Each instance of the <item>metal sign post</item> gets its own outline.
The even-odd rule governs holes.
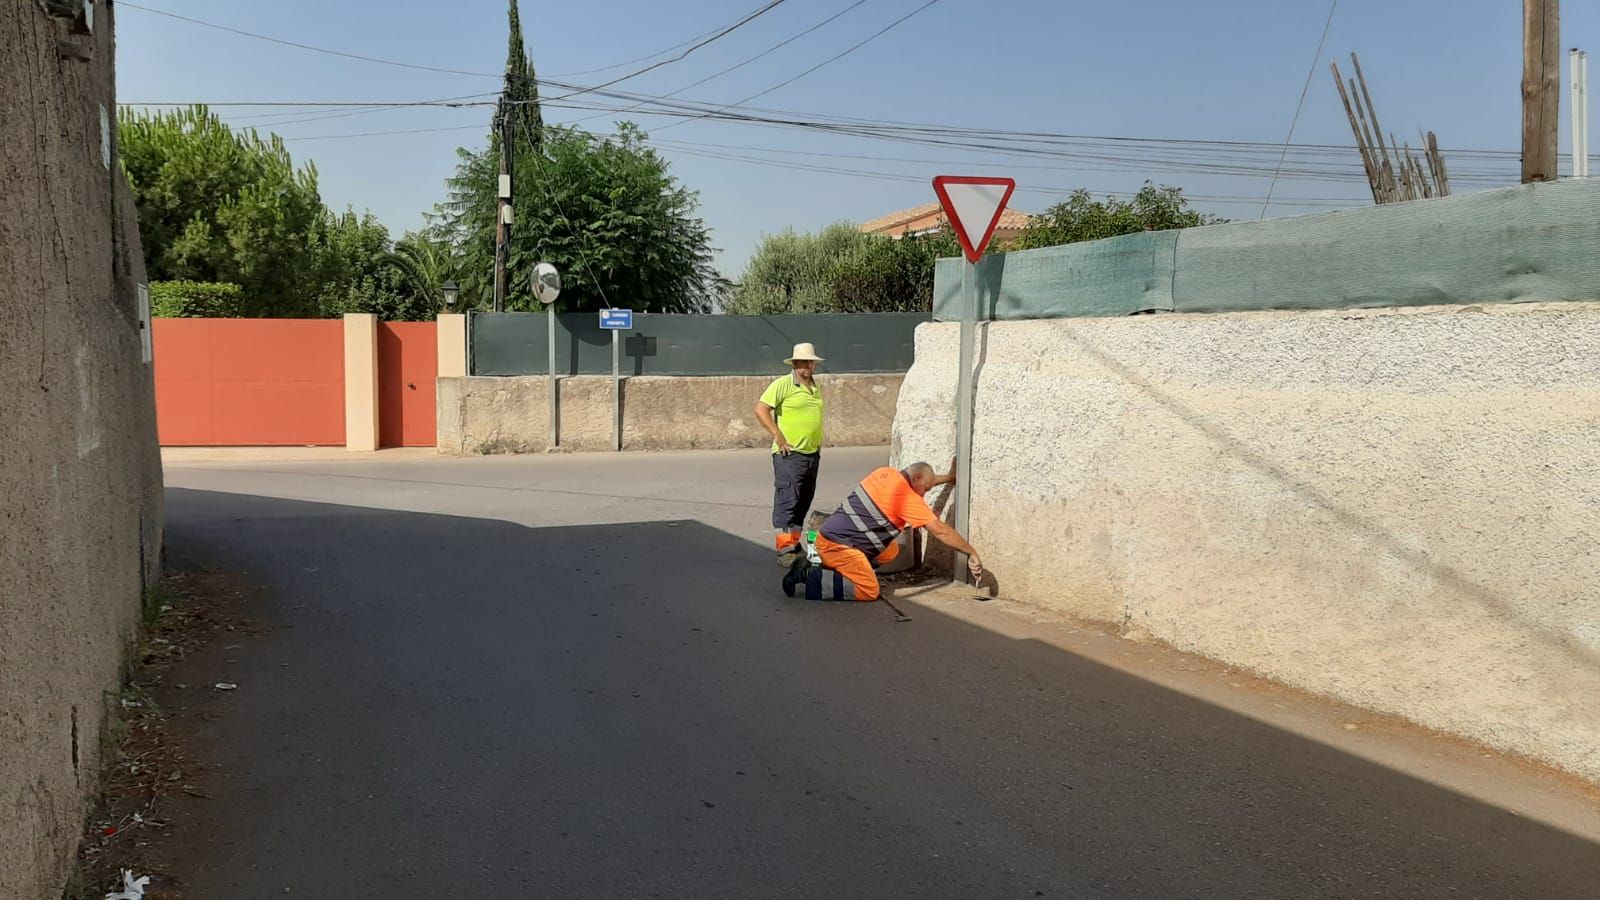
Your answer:
[[[613,373],[613,442],[615,451],[622,450],[622,423],[620,361],[620,332],[632,329],[632,310],[624,309],[609,309],[600,311],[599,316],[600,327],[611,331]]]
[[[613,394],[614,450],[619,452],[622,448],[622,427],[620,373],[620,346],[619,331],[612,330]]]
[[[532,278],[532,291],[536,299],[545,305],[547,310],[548,394],[548,449],[556,449],[559,445],[556,346],[556,324],[554,302],[561,292],[561,281],[558,270],[550,264],[542,262],[534,267]]]
[[[548,399],[548,435],[547,446],[552,449],[559,447],[556,351],[556,323],[554,307],[552,303],[546,304],[547,314],[547,331],[548,375],[547,383]]]
[[[956,455],[957,472],[954,526],[963,537],[969,537],[970,515],[972,442],[974,413],[973,364],[977,311],[976,263],[963,262],[957,405]],[[953,580],[965,583],[967,571],[966,554],[955,553]]]
[[[962,247],[966,261],[963,267],[958,381],[956,398],[957,414],[956,449],[957,464],[956,501],[954,528],[969,540],[975,398],[973,364],[978,305],[976,277],[977,264],[991,240],[1015,187],[1015,181],[1008,178],[941,176],[933,179],[933,187]],[[968,575],[966,555],[956,553],[953,578],[958,583],[966,583]]]

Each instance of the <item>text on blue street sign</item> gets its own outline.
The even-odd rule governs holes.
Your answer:
[[[599,312],[601,329],[628,330],[632,329],[633,310],[629,309],[606,309]]]

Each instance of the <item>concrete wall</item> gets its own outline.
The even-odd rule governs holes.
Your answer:
[[[348,450],[355,452],[372,452],[379,448],[379,431],[378,318],[373,314],[346,314],[343,318],[345,443]]]
[[[640,376],[623,379],[623,450],[716,449],[765,446],[771,440],[754,420],[753,404],[775,376],[679,377]],[[438,381],[439,452],[455,454],[543,452],[548,446],[547,378],[526,376],[442,378]],[[826,406],[826,437],[832,446],[863,446],[887,444],[902,375],[820,375]],[[613,449],[612,384],[610,377],[578,376],[558,379],[560,446],[579,451]]]
[[[1600,782],[1600,389],[1600,303],[1414,309],[1410,310],[1182,315],[996,323],[980,329],[971,534],[1005,597],[1100,621],[1310,690],[1536,758]],[[953,451],[958,324],[919,328],[916,359],[899,396],[892,454],[896,461],[949,459]]]
[[[0,898],[27,900],[58,897],[80,836],[88,801],[98,784],[105,692],[118,689],[127,641],[134,635],[142,587],[156,576],[161,546],[161,482],[150,366],[142,361],[137,284],[145,281],[134,211],[115,162],[114,133],[102,144],[102,107],[109,125],[115,122],[110,7],[96,3],[95,34],[71,52],[89,59],[61,59],[58,42],[70,41],[67,26],[29,2],[0,4],[0,421],[7,431],[0,443],[0,819]]]

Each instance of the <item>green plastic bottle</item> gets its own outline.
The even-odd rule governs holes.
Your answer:
[[[821,566],[822,562],[815,545],[818,535],[817,530],[807,530],[804,535],[806,557],[809,563],[814,566]]]

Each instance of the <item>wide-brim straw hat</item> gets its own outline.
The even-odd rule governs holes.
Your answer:
[[[808,342],[795,344],[792,355],[783,361],[792,366],[795,361],[808,361],[821,362],[825,359],[817,355],[814,345]]]

